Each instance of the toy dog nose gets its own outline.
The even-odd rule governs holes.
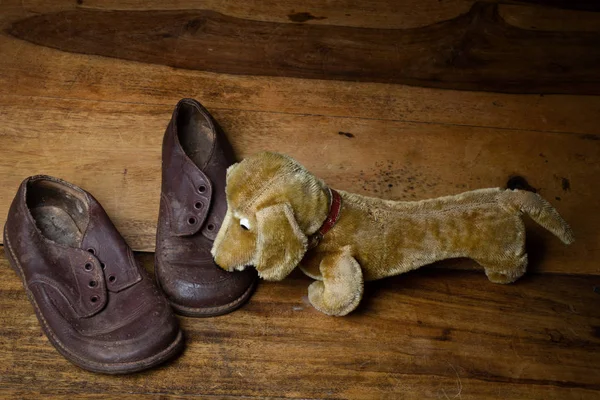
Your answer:
[[[227,267],[218,262],[216,257],[213,257],[213,262],[220,268],[226,271],[230,272],[234,271],[234,269]]]

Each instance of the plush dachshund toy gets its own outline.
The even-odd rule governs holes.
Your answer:
[[[357,307],[363,295],[363,282],[403,273],[442,259],[461,257],[471,258],[483,266],[490,281],[497,283],[510,283],[522,276],[526,269],[524,212],[566,244],[573,242],[573,235],[568,225],[551,205],[537,194],[521,190],[483,189],[435,199],[411,202],[382,200],[331,189],[292,159],[280,154],[264,152],[246,159],[228,168],[226,192],[229,209],[211,250],[217,264],[228,271],[240,270],[253,265],[265,280],[282,280],[298,265],[309,276],[317,280],[309,286],[308,295],[313,306],[326,314],[339,316],[346,315]]]

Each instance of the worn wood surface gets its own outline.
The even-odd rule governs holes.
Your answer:
[[[251,301],[240,310],[226,316],[206,319],[180,318],[187,340],[187,349],[180,358],[158,369],[130,376],[114,377],[88,373],[72,365],[57,353],[43,334],[19,280],[2,255],[0,262],[0,365],[0,397],[34,398],[40,395],[56,394],[63,398],[79,395],[92,398],[113,397],[121,394],[138,395],[167,395],[191,397],[229,396],[309,398],[504,399],[592,399],[600,397],[600,292],[600,277],[531,275],[510,286],[490,284],[482,272],[445,270],[431,268],[368,284],[366,297],[358,311],[344,318],[327,317],[307,305],[306,290],[311,280],[298,273],[281,283],[262,283]],[[141,259],[151,270],[151,257],[145,256]]]
[[[324,116],[269,113],[216,109],[214,113],[226,132],[240,132],[230,137],[237,154],[245,155],[260,148],[291,154],[304,162],[309,169],[336,187],[370,195],[410,200],[459,192],[486,186],[510,186],[511,177],[522,174],[539,192],[552,201],[572,225],[579,238],[574,245],[567,247],[532,223],[530,234],[533,270],[578,273],[598,273],[597,227],[600,223],[600,213],[580,213],[581,205],[598,203],[600,188],[596,185],[585,185],[598,177],[600,153],[596,142],[574,135],[469,127],[445,126],[394,121],[374,121],[347,117],[337,118]],[[10,129],[5,129],[3,139],[11,150],[2,160],[9,167],[3,177],[13,186],[4,191],[6,209],[23,175],[42,173],[62,177],[91,191],[111,216],[118,216],[118,226],[135,249],[153,250],[160,185],[160,149],[165,122],[169,117],[171,106],[130,104],[126,108],[112,102],[105,102],[55,99],[49,103],[46,99],[0,96],[0,105],[14,120]],[[277,133],[274,140],[263,140],[272,132]],[[139,122],[144,126],[124,134]],[[48,143],[61,151],[49,150]],[[305,142],[305,146],[298,147],[298,140]],[[543,149],[536,144],[544,142]]]
[[[135,250],[153,251],[160,180],[160,144],[174,104],[182,97],[195,97],[211,111],[230,139],[239,159],[263,149],[288,153],[336,188],[391,199],[421,199],[492,186],[533,188],[550,201],[572,225],[578,241],[569,248],[532,223],[528,238],[532,273],[512,286],[492,285],[472,261],[459,260],[370,284],[361,309],[346,318],[328,318],[309,307],[305,297],[310,280],[297,273],[282,283],[264,283],[246,306],[231,315],[208,319],[180,318],[189,343],[182,357],[154,371],[119,378],[85,373],[62,359],[42,334],[19,280],[0,255],[0,398],[78,397],[181,398],[289,397],[293,398],[600,399],[600,247],[600,190],[596,184],[600,171],[600,6],[594,1],[495,1],[453,0],[297,1],[181,0],[176,2],[127,0],[7,0],[0,3],[0,226],[19,183],[27,176],[46,172],[84,187],[98,198]],[[139,255],[150,270],[152,255]]]

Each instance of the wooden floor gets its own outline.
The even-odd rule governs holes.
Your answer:
[[[330,1],[182,0],[176,2],[127,0],[12,0],[0,2],[0,226],[20,182],[29,175],[43,173],[57,176],[84,187],[98,198],[144,264],[151,271],[160,187],[160,145],[173,106],[182,97],[195,97],[210,110],[228,135],[239,158],[264,149],[288,153],[336,188],[391,199],[422,199],[490,186],[534,189],[551,202],[572,225],[578,241],[568,248],[537,226],[529,227],[530,274],[511,286],[492,285],[472,261],[456,260],[368,285],[360,310],[344,318],[327,317],[311,308],[305,296],[310,279],[297,272],[281,283],[263,283],[248,304],[231,315],[207,319],[180,318],[188,341],[184,355],[159,369],[124,377],[110,377],[84,372],[60,357],[43,335],[20,282],[0,255],[0,398],[76,397],[105,398],[127,395],[133,398],[241,397],[463,399],[600,399],[600,50],[600,5],[586,0],[523,1],[423,0]]]

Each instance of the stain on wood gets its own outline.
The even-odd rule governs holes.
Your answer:
[[[315,79],[394,83],[436,88],[515,93],[545,93],[600,94],[599,62],[600,32],[553,32],[528,30],[511,26],[499,17],[497,4],[476,2],[467,13],[450,20],[423,27],[408,29],[380,29],[308,24],[298,24],[255,21],[227,16],[213,11],[113,11],[75,10],[34,16],[14,23],[6,32],[17,38],[63,51],[90,54],[188,69],[233,74],[279,76]]]
[[[592,134],[584,134],[580,136],[582,139],[587,140],[596,141],[600,140],[600,135]]]
[[[291,21],[301,23],[311,20],[323,20],[327,18],[325,17],[316,17],[310,13],[308,12],[296,12],[298,13],[293,13],[288,15],[288,19]]]
[[[508,180],[506,184],[506,188],[509,189],[516,189],[530,191],[536,193],[537,193],[537,189],[530,185],[527,180],[523,177],[518,175],[514,175],[516,176],[511,176]]]

